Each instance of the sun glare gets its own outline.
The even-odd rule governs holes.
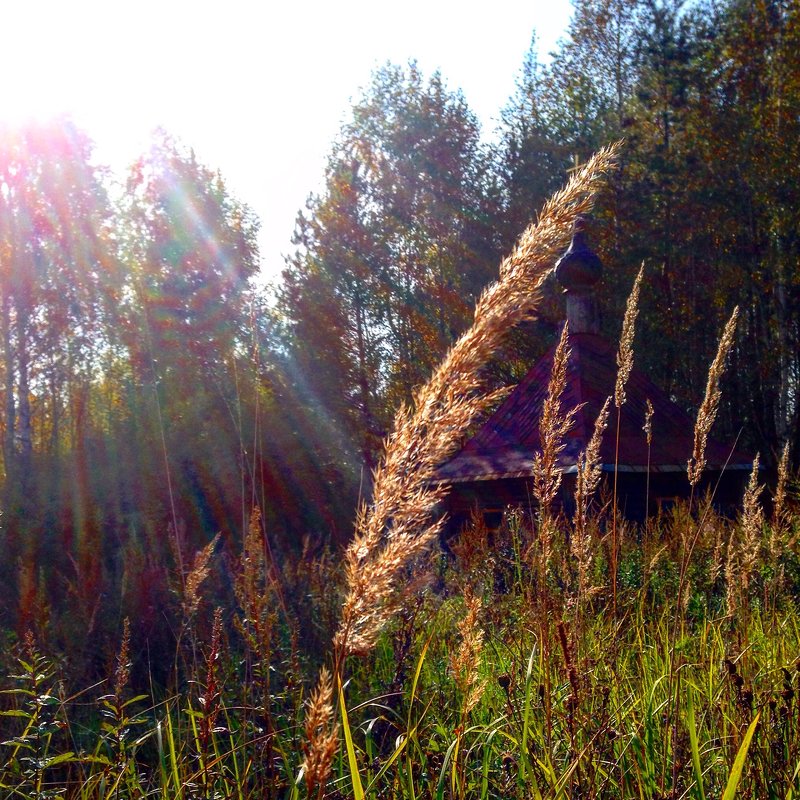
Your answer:
[[[160,126],[195,149],[204,162],[222,171],[233,191],[266,221],[261,231],[262,251],[273,269],[280,269],[298,211],[323,176],[326,155],[353,97],[368,83],[371,69],[387,60],[401,63],[415,57],[426,74],[440,68],[451,89],[460,87],[490,133],[500,108],[513,90],[514,72],[520,65],[535,25],[545,54],[569,18],[569,0],[529,4],[523,14],[519,0],[501,0],[479,25],[452,0],[430,4],[422,0],[410,0],[395,19],[374,12],[367,0],[346,0],[334,5],[317,0],[302,5],[254,3],[250,0],[231,0],[223,7],[186,0],[6,0],[2,18],[0,126],[67,115],[96,143],[95,159],[120,175],[145,150],[152,129]],[[474,53],[494,42],[485,59],[475,59]]]

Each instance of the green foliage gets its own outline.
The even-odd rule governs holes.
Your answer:
[[[744,321],[723,395],[722,431],[768,452],[789,438],[795,459],[800,446],[799,357],[800,15],[793,1],[580,0],[563,44],[545,65],[531,48],[490,152],[463,96],[412,65],[378,69],[333,145],[322,192],[302,211],[276,308],[255,288],[257,221],[214,171],[163,133],[136,165],[115,207],[86,135],[67,120],[0,132],[0,380],[3,401],[0,615],[4,685],[0,699],[0,790],[11,797],[301,797],[302,708],[335,626],[342,585],[334,543],[343,541],[395,405],[406,400],[468,321],[476,296],[508,247],[570,168],[608,139],[627,138],[622,168],[597,214],[597,242],[606,262],[606,319],[616,320],[641,259],[650,261],[642,299],[640,365],[687,408],[700,397],[720,322],[738,301]],[[390,797],[765,797],[797,795],[800,772],[797,515],[781,531],[757,530],[755,564],[740,573],[743,526],[699,508],[678,508],[625,537],[618,562],[596,519],[586,595],[579,595],[565,527],[548,564],[535,568],[536,536],[517,516],[499,531],[469,530],[423,596],[413,599],[340,693],[341,741],[327,793]],[[506,377],[522,371],[562,312],[551,295],[533,342],[519,339],[498,372]],[[618,613],[609,604],[610,564],[617,564]],[[250,508],[258,503],[265,517],[248,532]],[[132,619],[120,647],[120,619]]]
[[[742,443],[776,454],[787,437],[797,449],[798,406],[793,398],[800,331],[795,313],[798,306],[797,238],[787,226],[796,229],[798,152],[798,16],[795,4],[783,2],[678,3],[635,0],[582,0],[576,7],[568,34],[548,64],[540,64],[533,46],[521,71],[517,91],[503,114],[498,162],[505,197],[510,244],[531,213],[554,188],[575,159],[584,159],[602,143],[624,136],[627,144],[621,168],[599,210],[596,237],[609,270],[605,283],[606,320],[619,319],[631,278],[643,260],[651,264],[642,301],[642,337],[659,345],[640,353],[639,362],[669,394],[688,407],[703,393],[706,366],[717,347],[713,332],[737,302],[746,312],[746,330],[734,353],[735,367],[728,382],[722,418],[725,431],[734,437],[743,425]],[[740,399],[750,398],[745,413]]]
[[[38,652],[32,636],[28,635],[25,642],[24,658],[19,658],[20,673],[10,676],[18,685],[2,692],[11,698],[11,707],[0,712],[3,718],[17,720],[23,727],[17,734],[2,742],[4,766],[0,778],[0,788],[20,798],[40,798],[44,800],[61,796],[65,790],[53,776],[58,776],[58,768],[75,760],[75,753],[56,747],[57,735],[66,724],[62,719],[63,704],[54,681],[55,667],[47,658]]]
[[[464,328],[473,305],[498,258],[493,230],[488,157],[480,143],[478,123],[460,93],[449,91],[439,73],[426,81],[414,63],[404,69],[390,64],[375,72],[372,82],[352,109],[352,118],[344,126],[330,156],[324,193],[312,199],[299,217],[295,237],[298,249],[285,270],[279,306],[289,322],[289,348],[317,399],[349,435],[367,467],[374,467],[374,456],[390,414],[399,401],[406,400]]]

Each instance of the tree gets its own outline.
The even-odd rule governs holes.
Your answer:
[[[735,303],[742,307],[744,320],[735,357],[741,369],[731,371],[721,418],[732,438],[742,426],[743,397],[748,411],[742,445],[778,453],[782,441],[798,429],[798,270],[798,90],[798,4],[777,0],[685,3],[678,0],[580,0],[567,35],[548,66],[538,63],[533,48],[525,61],[516,94],[504,112],[499,162],[510,238],[525,224],[528,207],[533,207],[563,178],[572,158],[624,134],[626,142],[621,168],[597,209],[596,244],[609,265],[605,281],[608,334],[617,335],[609,321],[619,319],[632,276],[645,259],[650,288],[643,293],[642,339],[660,344],[642,349],[640,362],[660,384],[688,408],[702,395],[706,369],[716,346],[715,334]]]
[[[91,162],[92,145],[87,136],[63,117],[49,122],[0,130],[0,327],[2,338],[5,403],[3,451],[7,490],[16,491],[20,500],[34,501],[34,451],[53,453],[57,463],[62,438],[74,443],[79,436],[78,398],[85,395],[91,381],[103,319],[120,284],[110,237],[110,208],[100,174]]]
[[[144,316],[145,328],[135,348],[140,362],[154,361],[162,372],[200,369],[208,373],[232,348],[247,322],[245,298],[250,280],[258,270],[257,221],[248,208],[231,197],[220,175],[199,164],[193,151],[185,151],[164,132],[157,133],[149,153],[134,165],[127,186],[127,261],[130,266],[136,302]]]
[[[221,176],[200,164],[195,155],[162,132],[156,134],[149,152],[132,167],[120,219],[121,258],[130,275],[121,317],[132,366],[127,393],[131,418],[119,420],[121,425],[132,425],[146,459],[133,454],[132,472],[141,483],[133,495],[158,500],[159,506],[152,512],[177,525],[182,519],[196,536],[209,529],[235,530],[242,525],[244,450],[237,377],[250,323],[250,280],[258,269],[257,223],[249,209],[231,196]]]
[[[449,92],[438,73],[426,82],[414,63],[406,69],[389,65],[378,71],[342,130],[329,161],[324,194],[313,199],[299,218],[296,237],[297,251],[287,264],[281,307],[289,324],[292,352],[321,403],[339,419],[367,465],[372,465],[376,446],[396,403],[406,400],[465,325],[473,302],[497,261],[497,237],[492,233],[493,211],[488,179],[488,158],[480,143],[479,125],[460,94]]]

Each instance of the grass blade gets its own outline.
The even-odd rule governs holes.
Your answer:
[[[703,782],[695,720],[694,709],[693,690],[690,688],[688,692],[687,701],[687,719],[690,741],[693,768],[695,777],[695,783],[699,800],[705,800],[705,796]]]
[[[747,731],[734,761],[722,800],[733,800],[740,781],[748,751],[760,717],[760,712],[752,721]]]
[[[534,645],[529,658],[526,674],[524,702],[520,748],[520,759],[519,780],[521,785],[524,786],[527,774],[530,770],[527,747],[528,729],[530,713],[531,697],[531,687],[533,667],[536,650]]]
[[[344,734],[354,796],[355,800],[362,800],[365,796],[360,777],[355,750],[347,714],[341,679],[338,682],[339,699],[343,730]]]

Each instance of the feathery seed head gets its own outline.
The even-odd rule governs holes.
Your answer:
[[[705,453],[708,436],[717,414],[721,393],[719,386],[724,371],[726,359],[734,343],[735,332],[739,311],[738,305],[734,310],[724,329],[720,339],[717,352],[709,370],[704,399],[699,409],[695,426],[693,454],[688,463],[687,468],[688,476],[691,486],[696,486],[699,481],[706,464]]]
[[[640,289],[644,268],[643,263],[636,278],[631,292],[627,300],[617,359],[618,369],[614,397],[616,407],[620,408],[626,401],[625,388],[633,366],[633,344],[635,332],[635,323],[638,312],[638,306]]]
[[[461,639],[461,643],[456,653],[451,657],[450,668],[462,697],[462,714],[465,718],[478,704],[488,682],[479,678],[480,661],[484,638],[483,632],[480,628],[478,618],[482,605],[480,598],[475,595],[468,585],[464,591],[466,614],[457,625]]]
[[[603,435],[607,427],[611,398],[608,396],[596,420],[592,436],[586,449],[579,458],[577,467],[575,501],[575,511],[573,517],[574,531],[570,541],[570,550],[578,565],[579,596],[583,597],[587,589],[592,558],[590,533],[587,528],[589,507],[593,496],[598,488],[602,474],[602,466],[599,453]]]
[[[648,446],[652,446],[652,420],[654,413],[654,408],[649,398],[646,398],[646,404],[645,421],[642,429],[645,433]]]
[[[305,735],[303,769],[309,796],[313,794],[314,790],[324,786],[330,774],[332,763],[338,749],[338,725],[333,725],[333,681],[331,673],[324,665],[320,671],[318,682],[310,697],[306,706],[305,725]]]
[[[759,460],[758,453],[754,459],[750,478],[744,495],[741,519],[742,538],[741,553],[741,580],[746,587],[753,572],[758,564],[761,546],[763,523],[763,510],[759,499],[763,488],[758,482]]]
[[[540,433],[541,451],[534,457],[534,495],[538,501],[541,515],[546,517],[561,485],[561,472],[557,465],[558,457],[565,447],[565,436],[574,424],[577,407],[563,414],[561,408],[562,395],[566,386],[567,368],[570,355],[568,326],[565,322],[560,339],[555,351],[552,369],[539,427]]]
[[[186,578],[185,584],[184,611],[187,618],[192,616],[198,608],[201,599],[200,588],[210,573],[210,561],[219,538],[218,533],[208,545],[197,552],[195,556],[192,568]]]
[[[509,330],[530,316],[539,299],[542,286],[557,257],[569,241],[575,217],[589,211],[606,173],[616,164],[619,145],[613,145],[597,153],[544,207],[537,221],[527,229],[512,252],[501,264],[499,280],[483,292],[476,306],[473,324],[452,347],[426,384],[416,393],[413,406],[399,409],[393,431],[387,439],[381,465],[375,470],[372,505],[358,518],[356,534],[346,554],[348,587],[335,645],[339,654],[368,651],[396,607],[394,600],[404,567],[435,541],[440,525],[428,523],[435,506],[444,496],[445,488],[429,486],[436,468],[456,450],[466,429],[499,395],[481,393],[481,369],[498,348]]]
[[[467,428],[499,395],[481,392],[481,370],[512,328],[530,316],[538,301],[543,283],[552,270],[555,259],[568,243],[576,215],[588,212],[607,172],[616,165],[619,144],[601,150],[546,204],[537,221],[528,228],[509,257],[502,262],[498,281],[484,291],[476,306],[473,324],[455,343],[424,387],[415,394],[413,407],[402,407],[397,414],[394,429],[386,441],[382,461],[374,473],[372,504],[358,515],[355,536],[345,555],[347,587],[340,624],[334,639],[336,669],[340,669],[347,655],[368,652],[400,603],[399,588],[408,566],[436,541],[443,521],[429,523],[434,508],[447,491],[430,483],[436,468],[454,452]],[[332,725],[332,678],[324,670],[306,713],[307,744],[304,763],[309,792],[326,782],[338,744],[338,734]]]
[[[117,697],[121,697],[130,677],[130,622],[128,616],[123,619],[123,632],[119,652],[117,656],[114,674],[114,692]]]
[[[778,466],[778,477],[774,496],[772,522],[775,538],[779,539],[783,536],[788,525],[788,515],[786,507],[787,488],[789,468],[789,442],[787,441],[784,446]]]

